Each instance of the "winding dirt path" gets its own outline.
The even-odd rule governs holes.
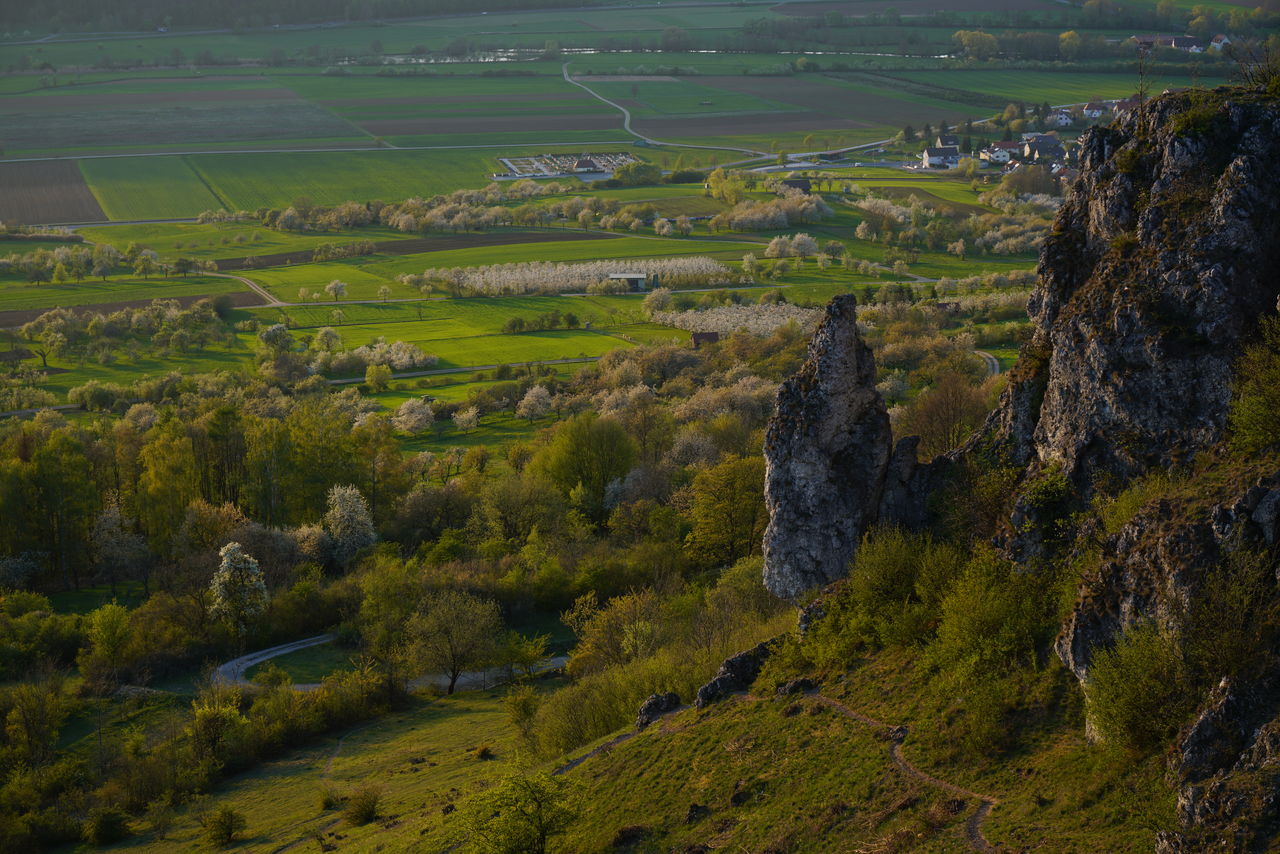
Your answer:
[[[815,700],[845,716],[885,732],[891,742],[890,755],[896,766],[905,774],[933,787],[941,789],[966,799],[978,801],[978,806],[965,824],[965,834],[968,842],[975,851],[992,853],[996,850],[982,833],[982,825],[993,807],[998,804],[998,800],[936,777],[918,768],[903,755],[902,743],[910,732],[906,726],[896,726],[877,720],[857,711],[838,701],[821,694],[813,694]]]

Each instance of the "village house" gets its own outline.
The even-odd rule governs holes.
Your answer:
[[[1089,102],[1083,108],[1082,112],[1085,117],[1089,119],[1097,119],[1102,117],[1106,112],[1106,106],[1099,102]]]
[[[1044,162],[1059,161],[1065,159],[1066,153],[1062,144],[1056,136],[1046,134],[1024,141],[1021,158],[1025,162]]]
[[[980,152],[979,157],[983,161],[994,164],[1006,164],[1020,151],[1022,144],[1015,141],[998,141],[992,143]]]
[[[953,134],[941,134],[936,137],[935,147],[941,148],[948,147],[960,147],[960,140],[958,136]]]
[[[959,149],[955,146],[946,146],[944,147],[926,147],[922,153],[922,168],[953,168],[958,165],[960,157]]]
[[[1223,34],[1217,34],[1212,39],[1209,45],[1209,49],[1217,51],[1220,51],[1231,44],[1231,39],[1227,36]]]
[[[1069,110],[1061,109],[1050,114],[1048,118],[1049,123],[1054,124],[1061,128],[1071,127],[1075,123],[1075,118]]]

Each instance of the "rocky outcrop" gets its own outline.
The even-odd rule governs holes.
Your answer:
[[[1081,140],[1081,177],[1071,190],[1041,253],[1040,285],[1029,303],[1034,331],[1000,405],[987,424],[982,440],[1002,447],[1018,465],[1036,467],[1055,462],[1085,494],[1099,482],[1122,480],[1182,461],[1222,440],[1230,392],[1231,367],[1259,315],[1275,309],[1280,282],[1273,274],[1280,257],[1280,114],[1272,101],[1244,92],[1214,92],[1163,95],[1112,127],[1090,131]]]
[[[695,703],[696,708],[701,709],[731,694],[747,690],[759,676],[762,666],[772,652],[779,639],[775,638],[761,643],[751,649],[737,654],[725,660],[712,680],[700,687],[697,693]]]
[[[894,444],[885,403],[875,387],[875,365],[872,353],[861,338],[856,317],[857,301],[851,294],[833,298],[810,344],[807,359],[799,372],[782,385],[765,440],[766,500],[771,519],[764,539],[765,584],[775,595],[792,599],[844,576],[864,530],[881,521],[916,527],[924,523],[926,490],[920,484],[933,476],[932,468],[917,464],[915,436]]]
[[[775,414],[768,427],[765,443],[766,501],[771,517],[764,541],[765,585],[778,597],[792,598],[844,576],[863,531],[875,521],[880,493],[890,461],[892,437],[887,410],[876,388],[874,356],[861,338],[857,324],[856,299],[847,294],[833,299],[809,346],[808,357],[802,368],[779,389]]]
[[[674,691],[661,694],[652,694],[642,704],[638,711],[635,728],[640,731],[669,713],[678,710],[681,704],[678,696]]]
[[[1218,496],[1195,493],[1178,500],[1160,499],[1142,509],[1114,535],[1103,540],[1097,568],[1083,576],[1072,611],[1056,643],[1057,654],[1083,684],[1087,679],[1090,662],[1098,650],[1109,648],[1124,630],[1141,620],[1154,619],[1167,631],[1178,631],[1180,618],[1199,591],[1207,572],[1240,544],[1276,545],[1276,512],[1280,505],[1280,472],[1239,485],[1224,483]],[[1207,499],[1217,500],[1201,510]]]

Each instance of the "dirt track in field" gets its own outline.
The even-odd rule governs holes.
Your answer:
[[[81,222],[107,220],[106,216],[85,182],[77,162],[37,162],[33,163],[0,163],[0,222],[12,222],[21,224]]]
[[[375,251],[382,254],[402,255],[478,247],[579,240],[615,239],[621,235],[565,230],[545,232],[519,232],[471,233],[450,237],[430,237],[399,240],[379,241],[374,243]],[[254,264],[246,266],[244,258],[225,258],[216,260],[219,270],[239,270],[287,264],[310,263],[313,250],[303,250],[294,252],[252,256]]]
[[[424,134],[453,134],[534,131],[614,130],[621,127],[620,117],[615,115],[587,114],[568,115],[528,115],[453,117],[410,119],[376,120],[359,122],[359,126],[369,133],[380,136]]]

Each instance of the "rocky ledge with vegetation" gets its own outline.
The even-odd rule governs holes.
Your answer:
[[[1280,484],[1280,321],[1276,317],[1280,244],[1280,115],[1275,78],[1260,72],[1253,86],[1167,93],[1081,140],[1082,170],[1041,250],[1040,282],[1029,303],[1034,328],[997,406],[979,430],[954,451],[920,464],[910,443],[895,446],[849,297],[832,303],[799,374],[783,386],[767,443],[767,498],[772,515],[766,546],[765,582],[775,593],[803,600],[820,584],[850,576],[822,592],[805,637],[796,639],[777,671],[816,669],[877,650],[926,648],[926,660],[970,673],[949,675],[963,700],[954,714],[1006,730],[981,742],[994,756],[1028,736],[1028,712],[1038,701],[1016,697],[1010,673],[1055,671],[1051,650],[1079,685],[1088,737],[1139,762],[1166,760],[1165,781],[1177,789],[1176,814],[1151,823],[1158,852],[1253,851],[1275,844],[1280,718],[1280,595],[1276,574]],[[972,594],[970,624],[988,619],[989,636],[971,635],[972,648],[945,652],[961,635],[947,620],[966,586]],[[984,568],[947,568],[932,554],[940,543],[985,552]],[[906,544],[899,563],[883,558],[893,537]],[[990,655],[1004,635],[1009,655]]]

